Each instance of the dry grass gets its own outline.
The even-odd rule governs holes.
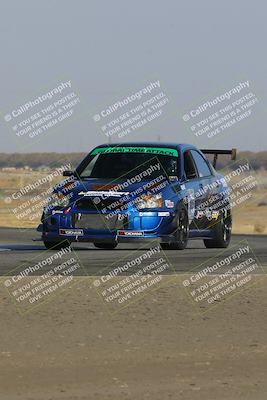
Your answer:
[[[31,172],[19,171],[14,172],[0,172],[0,227],[7,227],[35,228],[39,224],[43,206],[48,195],[48,191],[58,182],[62,180],[62,176],[53,180],[51,184],[47,182],[40,185],[35,189],[29,191],[21,196],[17,194],[18,191],[26,187],[30,184],[34,184],[43,178],[46,178],[49,173],[45,172],[29,171]],[[16,193],[16,197],[20,198],[10,201],[13,193]]]

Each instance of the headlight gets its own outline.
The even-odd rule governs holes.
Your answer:
[[[47,208],[51,209],[54,207],[60,207],[64,208],[68,206],[71,196],[70,194],[66,195],[63,194],[59,192],[55,193],[53,193],[49,196],[48,201]]]
[[[138,198],[135,203],[137,208],[139,209],[152,208],[161,208],[163,207],[163,203],[162,194],[156,194],[154,195],[144,195]]]

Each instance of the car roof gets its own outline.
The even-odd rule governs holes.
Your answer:
[[[107,143],[97,146],[98,147],[134,147],[138,146],[147,147],[172,148],[177,149],[177,148],[183,151],[187,149],[197,149],[194,145],[190,144],[181,143],[167,142],[125,142],[123,143]]]

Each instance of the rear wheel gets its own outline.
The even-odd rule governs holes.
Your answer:
[[[43,241],[45,248],[51,250],[58,250],[63,249],[69,247],[71,243],[69,241],[65,240],[66,241],[59,242]]]
[[[229,245],[231,238],[232,225],[232,221],[231,210],[230,209],[228,210],[224,210],[221,215],[220,220],[215,226],[213,229],[214,237],[213,239],[204,239],[204,244],[206,248],[225,248]]]
[[[177,223],[178,227],[175,233],[176,239],[176,241],[171,243],[161,243],[161,248],[164,250],[182,250],[186,248],[188,242],[189,228],[188,213],[185,207],[182,207],[178,213],[177,219]]]
[[[111,250],[116,248],[118,243],[114,242],[115,243],[99,243],[95,242],[93,243],[96,248],[102,249]]]

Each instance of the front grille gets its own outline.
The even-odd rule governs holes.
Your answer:
[[[82,198],[78,200],[77,201],[75,205],[77,210],[91,211],[102,212],[113,212],[117,210],[124,210],[127,204],[123,202],[119,202],[118,198],[99,199],[93,198],[95,199],[89,198]]]
[[[80,214],[74,214],[74,224],[75,228],[78,228],[94,230],[107,230],[128,229],[128,216],[124,214],[107,214],[106,216],[103,214],[84,214],[78,213]]]

